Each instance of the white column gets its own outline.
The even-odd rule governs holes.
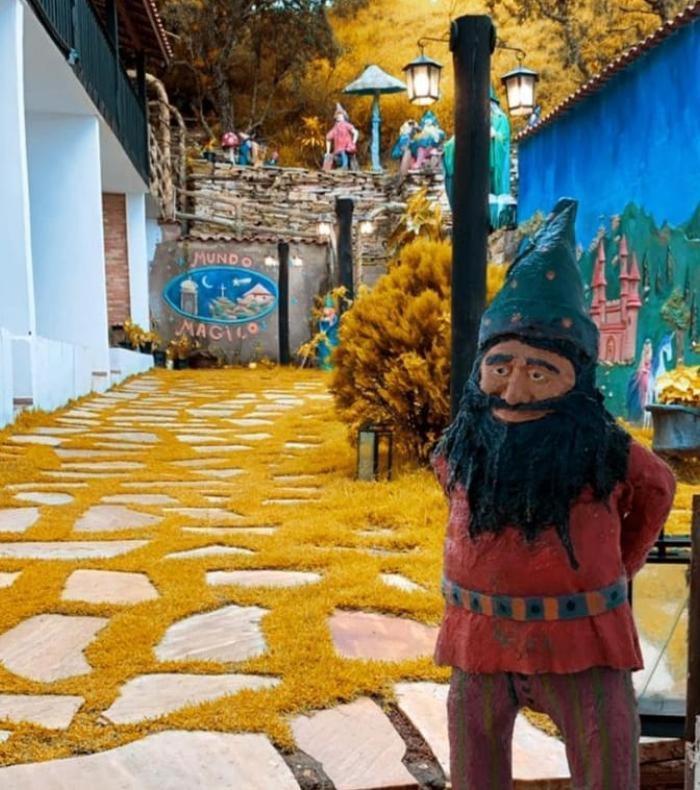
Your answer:
[[[20,0],[0,0],[0,226],[2,230],[0,271],[2,275],[2,287],[0,291],[0,324],[13,334],[25,336],[35,334],[35,321],[31,245],[29,192],[25,127],[23,61],[23,8]]]
[[[145,329],[150,329],[149,289],[145,194],[134,194],[126,194],[126,217],[131,319]]]
[[[99,125],[96,117],[50,114],[28,114],[27,133],[32,227],[31,232],[35,279],[37,331],[42,337],[88,348],[94,387],[101,390],[109,384],[109,358],[105,260],[103,231]]]

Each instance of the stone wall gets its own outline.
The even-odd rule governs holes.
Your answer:
[[[371,284],[385,271],[388,255],[386,240],[404,211],[408,198],[426,186],[429,197],[441,205],[448,227],[451,223],[451,213],[445,192],[442,173],[411,173],[400,186],[395,174],[337,171],[329,172],[292,168],[249,168],[218,164],[213,166],[203,164],[193,166],[187,192],[187,209],[182,216],[191,220],[190,238],[211,240],[250,235],[266,235],[294,241],[319,240],[319,222],[333,223],[335,216],[335,201],[337,197],[351,197],[355,203],[353,219],[354,231],[355,260],[360,266],[362,283]],[[371,233],[360,233],[360,223],[370,219],[374,225]]]

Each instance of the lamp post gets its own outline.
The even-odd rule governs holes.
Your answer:
[[[451,22],[449,42],[453,57],[455,80],[455,154],[453,202],[451,322],[452,338],[451,363],[451,414],[455,418],[463,389],[476,355],[479,323],[485,306],[487,250],[489,226],[490,65],[490,57],[497,44],[494,26],[490,17],[483,15],[466,15]],[[428,40],[445,41],[441,39],[422,38],[418,43],[422,54],[404,68],[410,102],[425,106],[439,98],[440,64],[424,56],[423,43]],[[513,114],[523,115],[534,110],[534,92],[537,73],[525,68],[520,62],[518,68],[503,77],[509,108]],[[524,51],[499,43],[498,46],[519,53],[519,62],[524,56]]]

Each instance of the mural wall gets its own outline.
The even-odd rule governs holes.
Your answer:
[[[167,241],[158,246],[150,271],[150,301],[153,327],[162,338],[164,346],[183,335],[190,337],[200,349],[228,363],[243,363],[262,358],[279,359],[279,269],[276,242],[236,241],[189,242]],[[292,245],[289,270],[289,294],[290,348],[292,352],[311,336],[310,318],[314,297],[324,292],[328,282],[325,246],[310,244]]]
[[[539,212],[547,213],[560,196],[571,196],[580,201],[576,229],[581,252],[580,262],[592,317],[601,331],[599,379],[614,413],[644,422],[643,406],[653,398],[655,379],[667,368],[700,362],[698,312],[700,304],[700,137],[697,133],[696,108],[700,102],[700,83],[687,77],[700,69],[700,20],[685,25],[650,49],[640,48],[640,56],[587,96],[573,104],[567,112],[525,135],[519,145],[519,215],[524,221]]]

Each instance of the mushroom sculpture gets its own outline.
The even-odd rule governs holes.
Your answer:
[[[358,78],[343,89],[344,94],[373,95],[372,114],[372,127],[371,152],[372,170],[378,172],[382,170],[380,159],[380,131],[381,125],[380,102],[380,95],[401,92],[407,90],[404,83],[388,74],[376,65],[368,65]]]

